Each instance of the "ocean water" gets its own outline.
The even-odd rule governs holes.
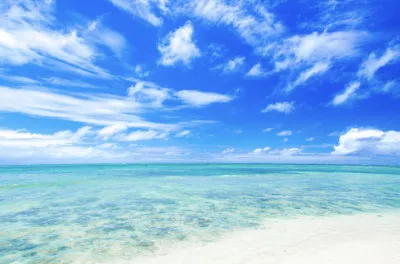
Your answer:
[[[283,218],[294,218],[305,215],[314,216],[392,211],[400,209],[400,167],[349,166],[327,165],[273,165],[251,164],[142,164],[138,165],[72,165],[8,166],[0,167],[0,263],[113,263],[132,260],[139,256],[159,254],[166,248],[194,242],[207,243],[238,229],[259,228],[270,219]]]

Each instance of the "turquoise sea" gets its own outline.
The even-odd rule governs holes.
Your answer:
[[[304,215],[313,216],[393,211],[400,209],[400,167],[367,166],[311,165],[215,164],[141,164],[137,165],[63,165],[7,166],[0,167],[0,263],[79,263],[115,263],[120,260],[131,260],[138,256],[157,254],[165,247],[177,246],[192,241],[203,243],[216,240],[226,233],[245,228],[258,228],[269,219],[298,217]]]

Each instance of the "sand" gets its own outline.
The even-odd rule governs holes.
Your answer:
[[[265,221],[265,228],[254,230],[245,230],[232,233],[215,242],[203,245],[192,245],[173,250],[162,256],[139,258],[132,262],[136,264],[183,263],[199,264],[218,263],[244,263],[248,264],[271,263],[278,264],[282,263],[309,264],[336,263],[347,264],[375,264],[379,263],[400,264],[400,213],[386,213],[384,214],[361,214],[349,216],[321,217],[301,217],[294,219],[277,219]]]

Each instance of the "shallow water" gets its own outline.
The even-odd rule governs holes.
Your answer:
[[[110,263],[115,259],[130,260],[137,256],[156,254],[164,247],[192,241],[211,241],[228,232],[243,228],[257,228],[270,218],[348,214],[363,212],[381,212],[400,209],[400,167],[317,165],[205,164],[143,164],[139,165],[68,165],[18,166],[0,167],[0,263],[69,263],[85,259],[85,263],[96,262]]]

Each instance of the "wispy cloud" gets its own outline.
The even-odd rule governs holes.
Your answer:
[[[274,111],[285,113],[287,114],[291,112],[295,109],[294,102],[277,102],[273,104],[269,104],[266,108],[261,111],[263,113]]]
[[[356,82],[349,84],[346,88],[342,93],[338,94],[333,98],[332,103],[334,106],[340,105],[345,103],[354,96],[356,92],[360,87],[360,82]]]
[[[279,22],[275,21],[274,15],[266,10],[265,6],[260,4],[256,5],[246,5],[246,2],[239,1],[226,3],[226,1],[218,0],[201,0],[197,1],[194,1],[187,5],[185,10],[206,21],[227,25],[233,27],[244,40],[251,45],[256,46],[266,42],[270,37],[279,35],[283,30],[283,26]]]
[[[275,68],[277,72],[302,63],[312,64],[313,65],[319,62],[325,62],[352,57],[360,54],[360,45],[364,42],[368,35],[364,32],[354,31],[340,31],[336,32],[313,33],[306,35],[298,35],[291,37],[284,41],[284,43],[271,50],[271,52],[275,52],[274,56],[276,59]]]
[[[284,156],[291,156],[301,154],[303,150],[300,148],[285,148],[283,149],[277,149],[270,151],[270,154]]]
[[[237,71],[243,66],[245,59],[245,57],[239,56],[230,60],[225,63],[219,65],[214,68],[222,70],[225,73],[232,73]]]
[[[103,55],[97,48],[99,46],[107,46],[115,52],[120,52],[124,45],[125,41],[122,35],[104,27],[98,26],[94,31],[80,30],[79,28],[71,29],[62,29],[61,25],[56,24],[57,20],[54,19],[53,12],[54,5],[53,1],[39,1],[35,2],[26,0],[16,2],[7,0],[0,4],[0,57],[2,64],[19,66],[30,63],[45,67],[50,67],[55,63],[62,65],[56,70],[65,70],[84,75],[89,75],[93,77],[108,78],[112,77],[107,71],[96,65],[97,59]]]
[[[280,137],[287,136],[291,136],[292,135],[292,131],[288,130],[283,130],[285,131],[281,131],[277,133],[277,136],[282,136]]]
[[[291,91],[296,87],[303,84],[308,80],[314,76],[316,76],[324,73],[328,70],[330,66],[329,63],[323,62],[318,62],[315,64],[310,68],[302,72],[294,82],[289,84],[286,88],[286,91],[289,92]]]
[[[376,72],[381,68],[387,65],[392,62],[393,62],[400,57],[400,46],[394,46],[392,47],[388,47],[384,54],[383,53],[381,57],[379,57],[374,53],[370,54],[367,60],[365,60],[362,64],[358,73],[358,77],[363,77],[369,80],[373,79]]]
[[[191,135],[191,131],[189,130],[184,130],[182,131],[181,131],[176,134],[175,133],[175,137],[181,138],[183,137],[187,137]]]
[[[56,86],[71,87],[90,88],[94,89],[101,88],[101,87],[90,83],[79,80],[63,79],[64,78],[52,77],[50,78],[44,79],[43,82],[49,84]]]
[[[204,92],[193,90],[181,90],[183,91],[176,92],[175,95],[182,100],[187,104],[195,106],[203,106],[214,103],[225,103],[230,101],[233,99],[231,96],[215,93],[208,92]]]
[[[155,26],[160,26],[163,22],[160,14],[167,12],[167,8],[166,6],[167,0],[152,0],[148,1],[134,0],[108,0],[117,7],[129,13],[134,16],[142,19]]]
[[[228,148],[224,149],[221,153],[222,154],[229,154],[235,152],[235,148]]]
[[[137,130],[139,131],[135,131],[128,134],[121,134],[117,136],[117,139],[121,141],[140,141],[156,139],[163,139],[167,138],[168,134],[167,132],[161,132],[153,130],[141,131],[143,130]]]
[[[112,136],[120,132],[122,132],[128,129],[128,127],[126,124],[122,123],[118,124],[107,126],[98,131],[98,136],[104,139],[105,140],[107,140]]]
[[[164,101],[170,98],[170,92],[171,90],[167,88],[161,87],[150,82],[145,82],[139,81],[134,85],[130,86],[127,90],[128,96],[136,101],[146,103],[142,106],[148,105],[152,107],[161,107]]]
[[[161,55],[160,63],[165,66],[170,66],[174,65],[179,62],[188,65],[196,58],[201,56],[200,52],[192,38],[194,29],[192,23],[189,21],[175,31],[168,34],[158,46],[158,49]]]
[[[146,70],[145,69],[143,65],[136,65],[134,69],[135,69],[135,72],[137,76],[143,78],[143,77],[147,77],[150,73],[150,71]]]
[[[91,124],[108,126],[118,123],[123,123],[130,127],[161,128],[169,128],[176,127],[173,125],[161,124],[149,122],[144,120],[138,116],[141,110],[141,103],[126,97],[107,95],[101,94],[97,95],[85,94],[69,95],[54,91],[44,91],[29,89],[16,89],[5,87],[0,87],[0,92],[2,96],[0,103],[0,112],[16,112],[34,116],[49,117]]]
[[[253,154],[259,154],[267,152],[272,148],[269,147],[265,147],[261,148],[257,148],[252,151]]]
[[[88,30],[84,31],[82,35],[88,41],[97,45],[106,47],[119,57],[121,57],[125,49],[127,42],[123,35],[115,31],[108,28],[103,25],[100,19],[89,22]]]
[[[262,131],[262,132],[266,133],[271,131],[275,128],[267,128]]]
[[[74,132],[68,130],[62,131],[57,132],[53,134],[39,134],[23,131],[14,130],[0,129],[0,145],[4,147],[16,147],[20,148],[39,147],[56,146],[65,145],[69,145],[80,141],[83,137],[89,133],[91,128],[87,126],[81,128]]]
[[[263,69],[260,63],[256,63],[246,74],[246,76],[251,77],[260,77],[265,76],[269,73]]]

